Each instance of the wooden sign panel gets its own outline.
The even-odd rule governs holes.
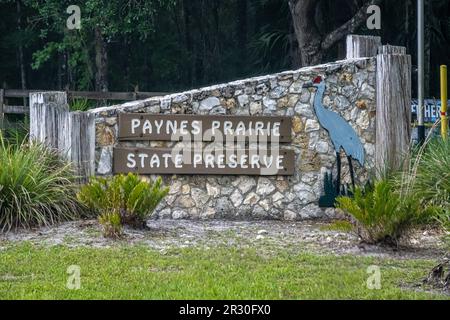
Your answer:
[[[261,151],[256,149],[234,150],[222,150],[211,153],[205,153],[201,151],[189,151],[185,152],[168,148],[143,148],[139,149],[123,148],[114,148],[114,156],[113,171],[117,174],[130,172],[147,175],[152,174],[178,174],[221,175],[255,175],[272,176],[281,175],[285,176],[294,174],[295,164],[295,154],[293,150],[265,151]]]
[[[261,141],[287,143],[292,142],[292,121],[290,117],[272,116],[228,116],[196,115],[160,115],[131,113],[131,114],[119,114],[119,130],[118,137],[119,141],[178,141],[182,140],[197,141],[217,141],[221,138],[225,141],[232,139],[241,139],[253,141]]]

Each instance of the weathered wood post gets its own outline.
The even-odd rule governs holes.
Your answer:
[[[352,35],[348,35],[346,40],[347,48],[347,59],[360,58],[368,57],[372,57],[376,56],[378,52],[378,48],[382,46],[381,37],[371,36]]]
[[[377,58],[377,78],[376,141],[376,167],[379,174],[387,169],[397,169],[401,168],[406,155],[410,148],[411,136],[411,56],[406,54],[406,48],[402,47],[388,46],[381,46]]]
[[[30,139],[44,144],[56,150],[66,159],[72,162],[75,172],[84,180],[88,177],[94,174],[95,146],[95,122],[93,114],[81,112],[70,113],[67,101],[67,96],[65,92],[45,92],[30,94]]]
[[[69,107],[67,103],[67,97],[65,92],[40,92],[36,93],[30,93],[30,140],[46,144],[46,145],[59,151],[64,155],[67,155],[69,145],[68,132]]]
[[[73,162],[75,168],[77,173],[81,178],[83,180],[95,174],[95,119],[94,114],[85,112],[74,112],[70,114],[69,122],[70,132],[70,145],[69,160]]]

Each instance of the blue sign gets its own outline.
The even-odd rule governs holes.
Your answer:
[[[431,99],[426,99],[424,103],[425,103],[425,116],[424,121],[426,122],[433,123],[437,121],[441,117],[440,113],[441,107],[441,100]],[[412,102],[412,113],[415,118],[413,116],[413,120],[418,119],[417,118],[418,99],[413,99]],[[450,106],[450,102],[449,100],[449,104]]]

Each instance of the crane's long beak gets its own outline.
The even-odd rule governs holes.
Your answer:
[[[310,88],[314,87],[313,82],[309,81],[310,82],[306,82],[303,86],[303,88]]]

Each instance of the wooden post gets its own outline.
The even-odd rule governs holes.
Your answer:
[[[95,118],[94,114],[85,112],[74,112],[70,114],[70,146],[69,159],[73,164],[77,173],[83,182],[91,176],[95,174]]]
[[[378,52],[378,48],[382,45],[381,38],[382,37],[370,36],[352,35],[348,35],[346,40],[347,46],[347,59],[361,58],[370,57],[375,57]]]
[[[381,54],[396,54],[405,55],[407,54],[406,47],[396,46],[389,45],[379,46],[378,53]]]
[[[384,172],[389,169],[397,169],[401,168],[409,150],[411,139],[411,56],[406,54],[406,48],[388,46],[382,46],[377,57],[377,77],[376,142],[376,169],[379,174]]]
[[[4,89],[0,89],[0,129],[4,129]]]
[[[72,162],[76,173],[79,175],[82,181],[94,174],[95,167],[95,119],[94,114],[83,112],[78,112],[70,113],[67,101],[67,96],[65,92],[47,92],[43,93],[30,93],[30,140],[44,143],[50,147],[58,150],[63,157]]]
[[[69,139],[68,135],[69,117],[69,108],[67,102],[67,95],[63,92],[39,92],[37,93],[30,93],[30,140],[42,143],[61,152],[61,154],[66,155],[69,149]]]

